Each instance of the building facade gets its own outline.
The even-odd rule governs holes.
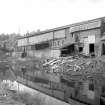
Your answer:
[[[105,37],[104,39],[105,31],[105,17],[101,18],[100,18],[87,21],[78,23],[72,24],[65,26],[52,29],[44,31],[41,31],[34,34],[31,34],[28,36],[23,37],[18,39],[17,42],[17,46],[15,50],[19,56],[20,53],[20,55],[24,52],[28,53],[27,54],[27,56],[34,56],[42,58],[49,58],[54,57],[67,56],[80,53],[87,55],[93,54],[96,56],[100,56],[105,54]]]

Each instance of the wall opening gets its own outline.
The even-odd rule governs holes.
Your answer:
[[[61,56],[63,57],[68,56],[72,55],[71,56],[75,54],[75,45],[73,44],[68,46],[67,46],[61,49]]]
[[[94,91],[94,84],[92,83],[89,84],[89,89],[90,91]]]
[[[94,49],[94,44],[89,44],[89,53],[92,54],[95,52]]]
[[[82,53],[83,51],[83,47],[79,47],[79,52]]]
[[[105,55],[105,44],[103,42],[102,47],[102,55]]]
[[[105,85],[103,86],[102,87],[102,94],[104,94],[105,92]]]

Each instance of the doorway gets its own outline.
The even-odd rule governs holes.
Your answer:
[[[103,43],[102,46],[102,55],[105,55],[105,43]]]
[[[92,53],[94,53],[94,44],[89,44],[89,51],[90,55]]]
[[[79,47],[79,53],[82,53],[83,51],[83,47]]]

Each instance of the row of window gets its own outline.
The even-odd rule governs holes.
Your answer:
[[[64,40],[58,40],[53,42],[53,47],[59,47],[63,45],[64,44]]]
[[[28,46],[24,46],[18,47],[15,49],[17,52],[21,52],[25,51],[29,50],[27,51],[32,50],[39,50],[48,48],[53,47],[59,47],[63,45],[65,40],[63,39],[64,40],[60,40],[52,41],[52,43],[48,42],[46,42],[39,44],[32,45]]]

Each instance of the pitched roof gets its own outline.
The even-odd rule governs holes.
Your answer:
[[[55,31],[60,30],[67,28],[69,28],[75,26],[81,25],[93,22],[98,21],[102,21],[100,20],[105,19],[105,17],[102,17],[98,18],[90,20],[80,22],[67,25],[55,28],[46,30],[33,33],[30,34],[29,32],[29,36],[25,36],[18,38],[21,39],[34,36],[40,35],[46,33]]]

